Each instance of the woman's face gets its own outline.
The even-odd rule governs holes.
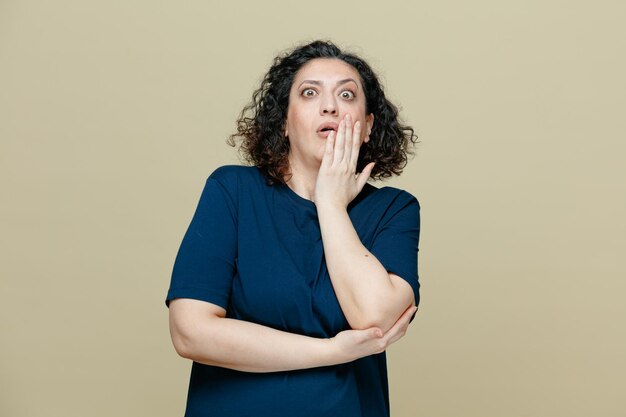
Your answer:
[[[326,58],[317,58],[306,63],[296,74],[290,92],[285,134],[290,142],[290,164],[296,162],[310,168],[318,168],[321,163],[328,134],[330,129],[336,130],[339,123],[347,113],[351,116],[353,123],[361,122],[361,144],[369,139],[374,117],[365,114],[366,100],[359,74],[352,66],[338,59]]]

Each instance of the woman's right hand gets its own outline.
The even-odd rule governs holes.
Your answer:
[[[395,324],[384,334],[379,328],[371,328],[363,330],[347,330],[339,333],[334,337],[329,339],[341,359],[341,363],[349,362],[367,356],[383,352],[392,344],[404,336],[408,327],[411,318],[418,309],[414,306],[410,306],[399,318]]]

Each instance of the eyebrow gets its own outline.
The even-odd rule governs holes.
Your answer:
[[[348,78],[340,80],[336,83],[336,87],[342,85],[351,81],[355,83],[358,90],[358,83],[352,78]],[[307,83],[320,86],[324,83],[318,80],[305,80],[297,87],[300,88],[303,84]]]

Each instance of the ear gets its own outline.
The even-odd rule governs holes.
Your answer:
[[[366,144],[369,140],[369,136],[371,133],[373,126],[374,121],[374,117],[373,113],[371,113],[367,116],[366,117],[366,127],[367,125],[366,136],[364,142],[366,142]]]

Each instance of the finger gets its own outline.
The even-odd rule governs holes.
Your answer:
[[[417,307],[413,306],[409,306],[403,313],[394,324],[387,332],[386,335],[387,335],[395,331],[396,331],[404,325],[408,323],[413,314],[417,311]]]
[[[333,150],[335,138],[335,132],[331,131],[327,137],[325,146],[324,153],[321,165],[323,167],[327,167],[331,165],[333,156]]]
[[[407,329],[417,310],[417,306],[411,306],[405,311],[401,317],[401,319],[404,325],[405,329],[405,330]]]
[[[413,317],[416,313],[418,309],[418,307],[413,305],[414,306],[409,307],[404,314],[406,315],[406,318],[409,323]]]
[[[405,336],[408,328],[408,323],[407,325],[402,327],[389,338],[386,342],[386,346],[390,346],[391,345]]]
[[[354,125],[353,138],[352,147],[350,157],[350,166],[355,173],[356,170],[361,142],[360,144],[361,128],[361,122],[357,121]]]
[[[385,334],[385,340],[387,346],[402,338],[406,334],[406,330],[408,329],[410,319],[417,309],[415,306],[411,306],[403,313],[394,325]]]
[[[368,330],[368,339],[372,339],[379,338],[383,337],[384,335],[381,329],[375,327]]]
[[[339,124],[335,141],[333,164],[340,162],[343,158],[344,151],[345,133],[345,123],[343,119]]]
[[[345,117],[345,132],[344,153],[344,157],[343,155],[344,160],[350,164],[353,145],[353,139],[354,137],[353,132],[353,128],[352,119],[349,113]]]
[[[370,178],[371,173],[375,164],[373,161],[372,163],[368,164],[358,176],[357,179],[357,191],[360,192],[369,178]]]
[[[370,328],[362,330],[355,330],[357,336],[356,338],[358,343],[365,343],[369,341],[382,338],[384,335],[381,329],[375,327]]]

